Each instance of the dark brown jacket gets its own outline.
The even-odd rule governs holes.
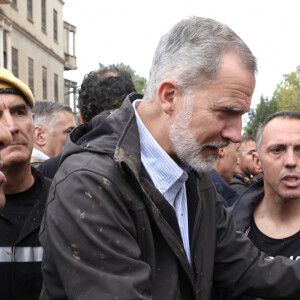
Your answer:
[[[193,262],[191,267],[188,261],[178,229],[177,221],[173,210],[152,183],[141,164],[138,130],[131,101],[142,96],[135,94],[125,100],[124,104],[107,118],[97,117],[88,125],[83,125],[73,131],[66,145],[62,160],[62,164],[55,177],[50,192],[43,224],[40,234],[40,239],[44,249],[44,259],[42,268],[46,289],[42,299],[79,299],[83,300],[128,299],[198,299],[205,300],[210,299],[213,279],[222,286],[230,288],[237,294],[246,292],[263,296],[291,296],[300,294],[300,262],[293,264],[288,259],[282,258],[270,259],[258,251],[244,235],[236,232],[232,218],[217,198],[215,189],[208,173],[190,173],[187,187],[191,257]]]

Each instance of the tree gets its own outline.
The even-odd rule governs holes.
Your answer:
[[[136,89],[138,93],[144,94],[146,87],[147,83],[147,79],[136,74],[136,71],[131,68],[130,66],[125,64],[121,62],[121,63],[114,64],[117,68],[122,69],[123,69],[129,72],[131,76],[134,83]],[[105,68],[107,66],[103,65],[105,64],[99,63],[99,67],[101,68]]]
[[[270,101],[262,96],[261,95],[260,102],[255,110],[251,110],[248,115],[249,119],[244,129],[244,132],[251,135],[255,137],[258,128],[267,116],[277,111],[290,110],[296,111],[300,112],[300,66],[298,66],[295,72],[288,74],[283,74],[283,81],[279,84],[277,86]]]
[[[293,73],[283,75],[284,79],[279,85],[278,83],[276,90],[275,90],[273,95],[273,99],[277,102],[279,111],[287,110],[291,110],[300,112],[300,66],[296,67],[296,72],[291,72]]]
[[[277,111],[278,110],[278,106],[277,102],[273,97],[270,101],[267,96],[265,99],[262,94],[260,98],[260,103],[257,105],[256,109],[251,110],[248,114],[249,121],[248,121],[246,126],[244,128],[244,132],[248,135],[250,135],[255,138],[256,134],[257,131],[262,122],[271,114]]]

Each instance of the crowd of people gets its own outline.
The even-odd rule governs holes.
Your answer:
[[[138,94],[128,71],[111,66],[91,72],[85,76],[78,93],[79,126],[70,108],[55,101],[45,100],[36,101],[28,86],[4,68],[0,68],[0,276],[1,299],[31,300],[94,299],[254,299],[300,299],[300,267],[298,209],[300,205],[300,125],[300,114],[292,111],[277,112],[269,116],[261,125],[255,138],[241,135],[242,115],[250,109],[257,68],[256,58],[240,37],[224,24],[208,18],[190,17],[177,23],[160,40],[155,53],[145,94]]]

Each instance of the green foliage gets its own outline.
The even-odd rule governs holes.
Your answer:
[[[246,126],[244,129],[245,134],[250,135],[255,138],[256,137],[256,133],[258,129],[261,124],[266,118],[266,117],[275,112],[278,110],[278,106],[276,101],[273,98],[269,101],[268,97],[264,98],[262,95],[260,98],[260,102],[257,106],[256,109],[250,111],[248,114],[249,121],[248,121]]]
[[[258,128],[265,118],[271,114],[277,111],[289,110],[296,111],[300,112],[300,66],[298,66],[295,72],[288,74],[283,74],[283,81],[279,84],[277,86],[270,101],[262,96],[261,95],[260,101],[255,110],[251,110],[248,115],[249,119],[245,128],[244,127],[244,132],[251,135],[255,137]]]
[[[134,83],[136,89],[138,93],[144,94],[146,87],[147,83],[147,79],[136,74],[136,71],[131,68],[130,66],[125,64],[121,62],[121,63],[114,64],[117,68],[122,69],[123,69],[129,72],[131,76]],[[105,64],[99,63],[99,67],[101,68],[105,68],[107,66],[103,65]]]
[[[300,112],[300,66],[296,67],[296,72],[291,72],[293,73],[283,75],[284,80],[279,84],[277,86],[276,90],[274,91],[273,98],[278,104],[278,110],[280,111],[287,110],[291,110]]]

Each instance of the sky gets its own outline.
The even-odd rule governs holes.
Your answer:
[[[75,81],[80,85],[85,74],[97,69],[100,61],[105,65],[123,62],[135,70],[137,74],[148,79],[149,72],[153,56],[160,37],[165,33],[176,23],[182,19],[193,15],[215,19],[230,26],[245,42],[257,58],[258,64],[258,72],[256,78],[256,88],[252,98],[251,108],[255,108],[259,102],[261,95],[271,98],[276,87],[283,79],[283,75],[293,72],[300,63],[300,0],[153,0],[149,1],[141,0],[64,0],[64,20],[77,27],[75,40],[76,46],[77,70],[65,72],[65,78]]]

